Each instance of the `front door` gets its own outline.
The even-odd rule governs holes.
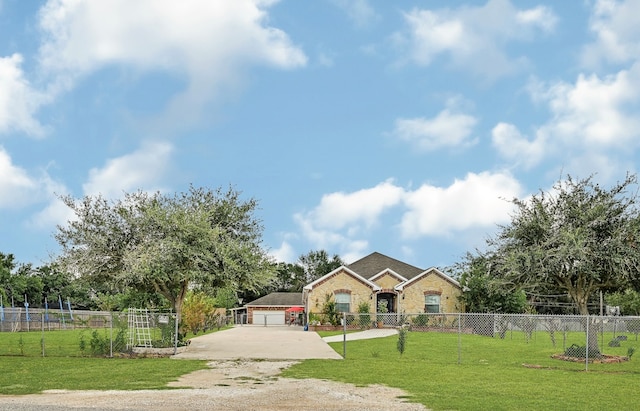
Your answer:
[[[387,313],[393,313],[397,311],[396,302],[396,295],[392,293],[381,293],[377,295],[377,299],[376,310],[378,313],[378,307],[380,307],[381,302],[386,303]]]

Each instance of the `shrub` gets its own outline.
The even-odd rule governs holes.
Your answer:
[[[160,340],[152,340],[152,347],[162,348],[166,348],[174,346],[175,340],[175,317],[172,315],[170,315],[168,321],[164,323],[159,324],[158,327],[160,330]],[[185,346],[184,339],[185,334],[179,334],[178,346]]]
[[[429,317],[425,314],[420,314],[414,318],[413,317],[412,322],[414,326],[422,327],[426,327],[429,321]]]
[[[101,336],[98,330],[93,330],[92,335],[90,342],[90,351],[92,355],[96,356],[105,355],[110,352],[110,342],[109,338],[105,335]]]
[[[398,332],[398,336],[397,347],[398,350],[401,355],[404,353],[406,347],[406,343],[408,332],[406,328],[402,327],[401,327]]]
[[[572,344],[571,346],[566,348],[564,355],[569,357],[580,358],[586,358],[587,350],[587,346],[580,346],[576,344]],[[590,348],[588,352],[589,358],[596,358],[601,357],[600,351],[594,348]]]
[[[310,314],[309,312],[309,324],[312,325],[320,325],[322,322],[322,317],[319,315],[315,313],[311,312]]]
[[[182,310],[181,322],[185,328],[194,334],[198,334],[201,330],[205,330],[210,323],[215,311],[215,300],[203,293],[191,292],[185,300]]]
[[[128,328],[122,325],[121,324],[113,338],[107,334],[105,330],[101,333],[97,330],[93,330],[91,334],[91,338],[89,342],[89,351],[92,356],[106,356],[111,354],[111,351],[116,352],[124,352],[127,347],[127,334]],[[84,353],[86,349],[86,342],[83,334],[80,335],[79,347],[82,353]]]
[[[337,305],[335,301],[331,296],[332,295],[326,294],[326,300],[323,306],[323,312],[325,316],[326,321],[330,324],[337,327],[340,323],[340,314],[337,310]]]
[[[370,308],[370,304],[367,302],[360,302],[358,306],[358,310],[359,318],[358,323],[361,329],[362,328],[367,328],[369,327],[371,323]]]

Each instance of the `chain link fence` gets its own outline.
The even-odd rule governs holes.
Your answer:
[[[509,341],[516,344],[521,344],[532,352],[537,351],[554,351],[562,355],[584,360],[586,368],[591,361],[601,361],[608,357],[607,351],[616,350],[622,343],[628,345],[637,340],[640,333],[640,317],[604,316],[493,314],[457,313],[453,314],[431,313],[406,314],[402,313],[344,313],[338,316],[339,322],[338,327],[343,330],[344,340],[343,354],[346,358],[349,342],[357,339],[349,334],[365,331],[369,337],[388,336],[390,330],[405,329],[410,333],[434,333],[450,335],[441,337],[438,341],[448,343],[450,356],[445,362],[455,358],[458,363],[464,362],[465,354],[473,351],[473,346],[480,344],[480,337]],[[630,346],[628,356],[634,355],[635,347]]]
[[[5,307],[0,318],[0,356],[62,356],[66,357],[97,356],[110,357],[132,355],[152,355],[173,354],[181,343],[180,338],[183,331],[176,326],[175,313],[147,310],[131,309],[127,312],[83,311],[53,311],[41,309],[10,308]],[[226,317],[222,320],[226,324]]]

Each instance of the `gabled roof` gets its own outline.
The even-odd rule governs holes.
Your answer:
[[[246,306],[303,306],[302,293],[282,292],[274,292],[246,304]]]
[[[380,290],[380,287],[376,284],[365,278],[354,271],[345,266],[341,266],[336,269],[310,283],[304,287],[304,290],[312,290],[314,286],[325,281],[335,275],[342,271],[355,278],[360,281],[366,285],[370,286],[374,291]]]
[[[385,269],[368,279],[371,281],[375,281],[386,274],[388,274],[397,279],[400,283],[407,281],[407,278],[406,278],[401,275],[390,269]]]
[[[425,271],[422,269],[392,258],[377,252],[373,252],[373,253],[348,265],[347,267],[361,276],[365,278],[370,279],[388,268],[406,279],[411,279]]]
[[[394,288],[397,290],[402,290],[406,287],[411,285],[412,283],[416,282],[420,279],[432,274],[436,275],[440,277],[449,282],[455,286],[459,288],[461,287],[459,282],[445,274],[437,268],[433,267],[426,270],[404,283],[399,284]]]

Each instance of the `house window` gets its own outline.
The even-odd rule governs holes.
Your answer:
[[[336,309],[339,312],[350,312],[350,307],[351,295],[347,293],[336,293],[335,295]]]
[[[425,295],[425,312],[428,313],[439,313],[440,311],[440,295]]]

